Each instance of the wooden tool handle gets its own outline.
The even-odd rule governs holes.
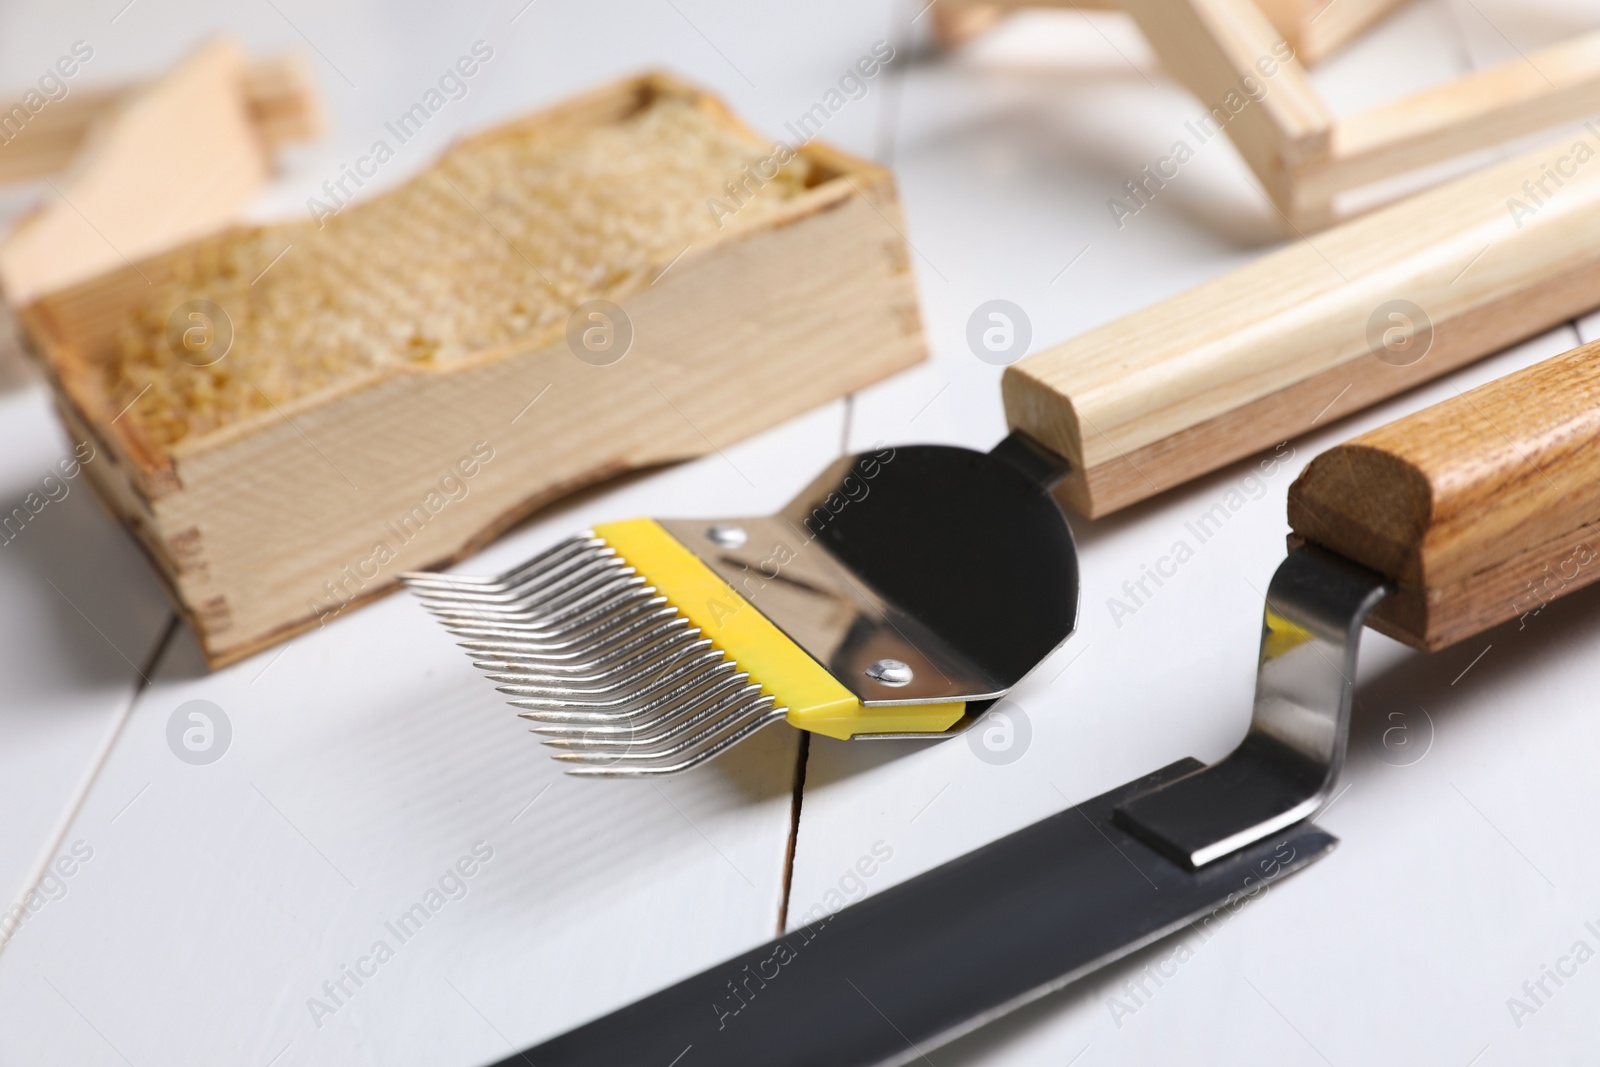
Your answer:
[[[1430,650],[1449,645],[1509,619],[1536,615],[1548,601],[1600,579],[1600,343],[1586,345],[1421,411],[1334,448],[1313,460],[1289,490],[1291,545],[1310,541],[1389,576],[1399,589],[1370,618],[1376,628],[1415,647]]]
[[[1059,494],[1067,505],[1091,517],[1108,513],[1319,426],[1600,306],[1600,126],[1289,246],[1233,272],[1008,367],[1002,383],[1008,422],[1069,459],[1075,468]]]

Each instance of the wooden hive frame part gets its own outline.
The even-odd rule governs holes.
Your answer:
[[[44,106],[0,146],[0,182],[44,178],[52,187],[41,205],[22,218],[0,244],[0,293],[14,310],[40,297],[230,223],[272,176],[276,154],[284,145],[317,137],[323,124],[319,101],[303,62],[291,54],[250,60],[234,42],[219,37],[200,46],[167,73],[152,80],[117,86],[80,88]]]
[[[977,35],[1008,11],[1029,7],[1119,10],[1132,16],[1171,75],[1227,121],[1221,124],[1290,227],[1303,232],[1320,229],[1359,212],[1339,202],[1342,194],[1600,112],[1600,31],[1589,33],[1480,72],[1345,117],[1334,116],[1311,85],[1306,68],[1397,5],[1396,0],[1363,0],[1331,6],[1320,16],[1306,0],[990,0],[942,0],[935,10],[938,37],[948,45]]]

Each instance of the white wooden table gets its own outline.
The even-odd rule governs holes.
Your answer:
[[[0,554],[0,897],[36,902],[0,953],[0,1064],[481,1064],[572,1027],[770,937],[813,907],[869,894],[1183,755],[1218,759],[1242,736],[1249,715],[1260,593],[1283,552],[1285,490],[1305,460],[1338,440],[1590,338],[1579,322],[1292,443],[1294,459],[1262,479],[1251,460],[1099,523],[1075,522],[1084,576],[1079,633],[1014,694],[1030,734],[1009,762],[980,759],[970,743],[851,745],[774,728],[697,774],[658,783],[568,780],[415,602],[397,595],[227,670],[208,673],[139,554],[78,483]],[[974,358],[963,338],[973,308],[999,296],[1025,308],[1040,348],[1250,260],[1277,239],[1271,210],[1228,143],[1211,141],[1150,207],[1118,229],[1104,204],[1202,109],[1164,76],[1130,26],[1110,15],[1026,14],[951,57],[913,58],[927,27],[920,0],[806,4],[540,0],[453,6],[103,0],[69,9],[36,0],[0,10],[0,101],[9,101],[78,38],[93,43],[96,80],[149,72],[221,28],[258,50],[295,46],[312,59],[334,123],[325,142],[299,150],[258,213],[288,214],[477,38],[495,47],[487,78],[385,178],[397,180],[456,135],[642,66],[666,67],[710,87],[774,137],[880,38],[899,49],[886,75],[832,120],[824,137],[896,168],[932,357],[926,365],[713,456],[589,495],[518,528],[461,569],[492,572],[589,523],[628,516],[760,513],[774,509],[832,457],[882,440],[991,446],[1004,432],[995,368]],[[1345,792],[1320,822],[1344,841],[1332,857],[1254,900],[1212,934],[1172,939],[928,1057],[939,1066],[1174,1062],[1322,1064],[1586,1062],[1600,999],[1600,965],[1583,965],[1519,1017],[1507,1006],[1580,941],[1600,950],[1600,850],[1589,847],[1600,806],[1600,716],[1594,715],[1600,591],[1592,590],[1460,648],[1425,658],[1368,632]],[[1600,22],[1594,7],[1421,0],[1313,75],[1343,110],[1449,78]],[[0,360],[0,506],[8,512],[72,448],[10,350]],[[1106,600],[1182,534],[1183,523],[1238,488],[1249,501],[1135,616],[1113,619]],[[199,767],[174,758],[168,719],[191,699],[220,706],[233,733],[221,759]],[[433,891],[443,903],[402,944],[387,927]],[[0,209],[14,215],[38,190],[8,190]],[[850,872],[873,851],[892,854],[867,878]]]

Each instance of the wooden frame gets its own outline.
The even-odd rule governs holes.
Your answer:
[[[229,223],[271,176],[275,154],[284,144],[315,137],[323,126],[319,103],[304,65],[292,55],[252,61],[233,42],[218,38],[200,47],[170,72],[150,82],[105,89],[81,89],[45,107],[0,149],[0,182],[49,176],[54,192],[0,243],[0,291],[13,308],[21,308],[43,293],[68,286]]]
[[[1305,64],[1313,66],[1409,0],[1256,0],[1257,4]]]
[[[1313,66],[1409,0],[1256,0],[1257,5],[1305,64]],[[951,3],[947,0],[933,11],[936,40],[943,46],[952,46],[966,41],[990,28],[1011,8],[1023,5],[983,0]],[[1117,6],[1113,0],[1090,0],[1070,5],[1079,9],[1112,9]]]
[[[1212,109],[1290,227],[1301,232],[1320,229],[1359,212],[1338,201],[1345,193],[1600,112],[1600,32],[1591,33],[1431,89],[1346,117],[1335,117],[1312,88],[1302,62],[1321,56],[1394,6],[1393,0],[1341,0],[1311,23],[1306,0],[1263,0],[1266,11],[1253,0],[1005,0],[941,0],[941,34],[954,41],[979,33],[1005,11],[1029,6],[1116,9],[1132,15],[1171,74]],[[1266,92],[1242,105],[1241,83],[1262,86]]]

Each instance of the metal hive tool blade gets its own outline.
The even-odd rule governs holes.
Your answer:
[[[1331,852],[1335,839],[1305,822],[1197,871],[1180,866],[1119,825],[1112,812],[1129,798],[1199,770],[1200,764],[1188,759],[1078,805],[753,949],[622,1009],[504,1060],[500,1067],[534,1063],[544,1067],[613,1067],[624,1064],[698,1064],[704,1067],[880,1067],[927,1062],[932,1049],[1215,912],[1221,920],[1272,884]]]

